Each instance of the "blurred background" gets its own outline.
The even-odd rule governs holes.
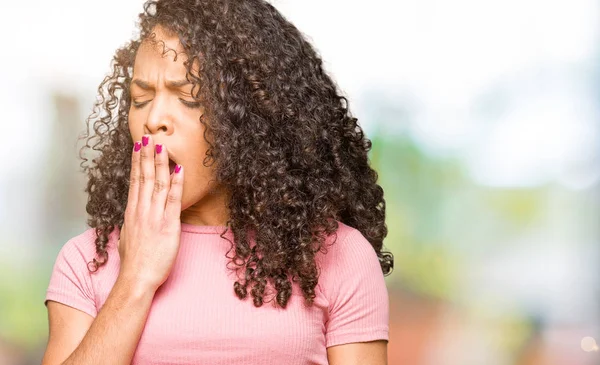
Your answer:
[[[395,254],[395,272],[386,278],[391,299],[389,357],[390,365],[577,365],[600,364],[597,342],[600,338],[600,193],[600,2],[592,0],[413,0],[356,2],[336,0],[273,0],[274,5],[309,38],[326,62],[326,66],[350,101],[350,108],[374,143],[371,159],[385,191],[389,235],[384,245]],[[96,97],[96,88],[108,70],[113,51],[134,35],[136,18],[142,7],[143,0],[34,0],[25,2],[1,1],[0,31],[3,35],[0,74],[0,109],[2,113],[2,155],[0,167],[0,365],[40,364],[48,334],[47,312],[43,302],[55,256],[66,241],[86,229],[84,175],[79,170],[77,137]]]

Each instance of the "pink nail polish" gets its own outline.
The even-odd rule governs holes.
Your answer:
[[[175,173],[179,173],[181,169],[181,165],[176,165],[175,169],[174,170]]]
[[[149,138],[147,136],[143,136],[142,138],[142,142],[143,146],[147,146],[149,142]]]
[[[141,143],[139,142],[135,142],[134,147],[134,151],[137,152],[141,149]]]
[[[162,152],[162,147],[164,147],[160,144],[156,144],[155,147],[156,153],[159,154]]]

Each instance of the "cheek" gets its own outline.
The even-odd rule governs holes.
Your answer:
[[[140,113],[140,111],[136,111],[131,108],[130,109],[127,120],[128,122],[128,128],[133,141],[140,141],[144,133],[144,128],[143,117]]]
[[[184,195],[188,192],[190,198],[200,198],[207,194],[215,187],[214,174],[213,169],[202,166],[202,161],[197,162],[191,167],[186,170],[186,174],[184,182]]]

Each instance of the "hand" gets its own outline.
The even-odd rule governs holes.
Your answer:
[[[168,151],[161,145],[157,150],[151,137],[145,135],[144,139],[148,138],[147,145],[143,146],[141,142],[135,142],[141,146],[140,151],[135,151],[135,145],[132,154],[129,195],[124,217],[124,222],[117,245],[120,258],[120,271],[119,276],[144,286],[151,290],[157,290],[167,279],[179,250],[181,227],[181,200],[183,187],[184,171],[182,166],[178,173],[176,169],[170,176]]]

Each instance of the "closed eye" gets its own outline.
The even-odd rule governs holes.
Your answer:
[[[201,106],[200,102],[192,102],[181,99],[179,99],[186,107],[194,109],[198,108]]]
[[[186,107],[194,109],[198,108],[202,105],[201,104],[200,102],[192,102],[181,99],[179,99]],[[138,109],[142,108],[150,102],[151,101],[139,102],[132,101],[132,104],[134,108]]]
[[[141,102],[137,103],[139,102],[132,101],[132,104],[134,108],[138,109],[144,107],[147,103],[148,105],[149,101]]]

